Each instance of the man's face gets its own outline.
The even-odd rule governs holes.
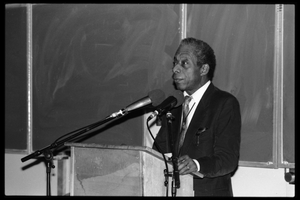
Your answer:
[[[195,55],[193,53],[193,47],[192,47],[188,45],[183,45],[177,52],[177,53],[174,58],[174,63],[172,71],[173,71],[173,75],[172,77],[176,85],[177,89],[184,91],[185,91],[189,94],[190,94],[194,93],[197,89],[201,87],[201,83],[202,77],[200,71],[201,68],[197,66],[197,59]]]

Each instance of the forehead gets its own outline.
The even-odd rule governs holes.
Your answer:
[[[179,60],[177,59],[189,58],[191,59],[196,58],[194,54],[194,48],[192,46],[188,45],[184,45],[180,47],[177,51],[174,57],[174,59],[175,59]]]

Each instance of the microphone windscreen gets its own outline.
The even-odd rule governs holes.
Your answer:
[[[158,89],[155,90],[151,91],[150,91],[148,95],[151,100],[152,104],[152,105],[156,107],[157,106],[163,102],[165,98],[165,94],[162,90]]]
[[[184,100],[184,96],[182,91],[178,90],[173,90],[171,95],[175,97],[177,100],[177,105],[176,103],[175,107],[181,106],[179,105],[183,104]]]

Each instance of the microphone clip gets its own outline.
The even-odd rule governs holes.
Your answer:
[[[166,115],[166,117],[169,123],[172,123],[170,122],[174,121],[175,117],[173,116],[171,112],[167,112]]]
[[[115,118],[123,116],[128,113],[123,109],[122,109],[117,112],[113,113],[109,116],[106,118]]]

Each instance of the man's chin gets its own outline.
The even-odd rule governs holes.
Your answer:
[[[185,86],[184,88],[182,84],[175,83],[175,87],[178,91],[179,90],[183,91],[185,88]]]

